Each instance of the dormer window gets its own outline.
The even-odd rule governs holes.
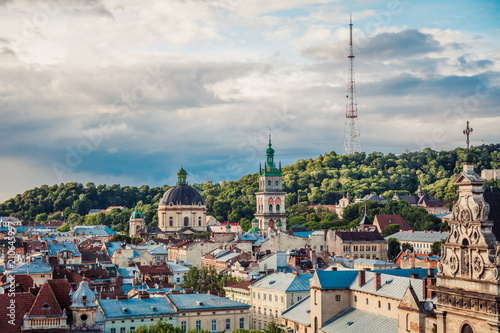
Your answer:
[[[43,309],[50,309],[50,305],[47,303],[43,303],[41,307]]]

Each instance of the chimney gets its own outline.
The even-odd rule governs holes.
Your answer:
[[[379,273],[375,273],[374,276],[375,290],[376,292],[379,288],[380,290],[381,284],[381,274]]]
[[[138,298],[141,299],[149,299],[150,297],[149,293],[146,291],[140,291],[138,295]]]
[[[428,275],[423,278],[423,296],[424,300],[426,299],[430,299],[436,294],[432,291],[430,287],[432,287],[436,285],[436,279],[434,276],[434,271],[431,267],[428,270]]]
[[[359,287],[362,287],[365,283],[365,272],[364,270],[360,270],[359,273],[358,277],[359,283]]]
[[[410,273],[410,278],[417,279],[419,279],[419,274],[417,273]]]
[[[434,277],[434,269],[432,268],[428,268],[428,274],[426,274],[430,277]]]

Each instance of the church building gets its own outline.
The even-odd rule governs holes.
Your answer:
[[[158,210],[158,226],[163,233],[167,236],[171,236],[178,237],[184,235],[203,232],[207,230],[206,217],[206,206],[205,201],[199,192],[192,187],[188,185],[186,180],[187,174],[182,167],[178,173],[178,180],[177,185],[166,191],[159,203]]]
[[[277,169],[274,162],[274,150],[271,143],[271,138],[269,135],[269,141],[268,148],[266,151],[266,156],[267,158],[263,170],[261,167],[259,174],[259,192],[256,192],[256,199],[257,209],[255,214],[255,218],[252,222],[252,228],[255,229],[265,230],[269,228],[277,230],[286,231],[285,193],[282,189],[282,179],[281,166]]]

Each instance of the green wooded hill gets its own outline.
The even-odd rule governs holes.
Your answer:
[[[373,192],[390,199],[395,193],[402,194],[415,194],[420,183],[425,193],[443,199],[455,199],[457,190],[453,185],[454,174],[461,172],[461,163],[466,153],[465,149],[458,148],[454,150],[437,152],[427,148],[422,151],[405,153],[398,155],[375,152],[369,154],[361,153],[342,157],[334,152],[321,155],[314,159],[303,159],[283,168],[283,185],[286,192],[286,202],[290,224],[308,224],[308,228],[333,226],[326,223],[335,221],[334,226],[341,227],[360,218],[355,214],[341,224],[335,214],[324,210],[315,211],[307,209],[307,205],[323,204],[334,204],[348,191],[353,199]],[[72,183],[50,186],[44,185],[38,188],[31,189],[4,202],[0,207],[0,216],[16,216],[25,221],[47,221],[49,212],[64,211],[64,218],[73,224],[77,223],[113,225],[117,231],[126,230],[128,219],[132,209],[139,209],[144,213],[147,223],[155,224],[157,219],[156,210],[162,194],[171,186],[151,187],[144,185],[140,187],[113,185],[103,185]],[[255,210],[255,193],[258,188],[257,173],[247,175],[236,181],[224,181],[220,183],[207,182],[193,185],[206,199],[209,214],[222,221],[240,222],[247,230]],[[500,169],[500,144],[491,144],[470,148],[476,159],[476,169],[478,173],[483,169]],[[123,211],[118,208],[107,214],[84,215],[91,209],[103,209],[111,206],[125,206],[131,208]],[[500,181],[487,181],[486,187],[500,192]],[[51,219],[62,218],[59,214]]]

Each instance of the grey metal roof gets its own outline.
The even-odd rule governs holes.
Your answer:
[[[315,274],[317,275],[320,285],[322,289],[348,289],[358,274],[358,270],[343,270],[341,271],[317,271]]]
[[[208,294],[175,294],[171,295],[167,295],[170,299],[180,311],[189,311],[196,310],[201,311],[205,310],[236,309],[243,309],[250,308],[250,305],[248,305],[231,300],[227,298]]]
[[[399,300],[402,299],[411,281],[412,286],[419,297],[423,294],[423,280],[386,274],[383,274],[386,272],[381,271],[381,287],[377,290],[375,290],[375,273],[372,271],[365,271],[365,284],[360,287],[359,284],[359,273],[355,278],[350,287],[351,290],[362,291],[370,294],[377,295]]]
[[[398,332],[398,320],[387,317],[382,315],[378,315],[370,312],[352,308],[349,308],[337,316],[320,328],[320,331],[327,333],[373,333],[383,333]]]
[[[357,258],[358,259],[354,259],[353,262],[356,265],[362,265],[381,266],[389,266],[398,267],[398,265],[393,263],[380,260],[371,259]]]
[[[35,260],[35,262],[17,262],[13,269],[5,271],[7,272],[5,273],[10,275],[17,274],[21,274],[26,275],[28,272],[33,274],[44,273],[51,273],[52,271],[50,267],[46,262],[39,260]]]
[[[310,303],[310,296],[307,296],[300,301],[289,308],[282,313],[281,317],[285,319],[290,320],[296,323],[307,326],[311,326]]]
[[[313,274],[300,274],[296,275],[292,273],[273,273],[257,281],[250,286],[252,288],[257,288],[261,289],[278,291],[287,292],[301,292],[310,290],[309,284],[311,277],[312,279]]]
[[[156,317],[162,317],[166,315],[171,316],[177,315],[175,309],[163,295],[158,297],[151,296],[149,299],[140,299],[136,297],[125,300],[109,299],[104,299],[98,300],[99,306],[103,310],[105,319],[108,320],[127,318]]]
[[[384,238],[387,240],[392,237],[397,239],[400,242],[410,241],[419,242],[433,242],[440,241],[447,238],[450,234],[448,232],[428,231],[401,231],[391,235]]]
[[[157,245],[157,246],[147,251],[148,252],[153,255],[167,255],[168,253],[168,248],[163,244],[159,245]]]

